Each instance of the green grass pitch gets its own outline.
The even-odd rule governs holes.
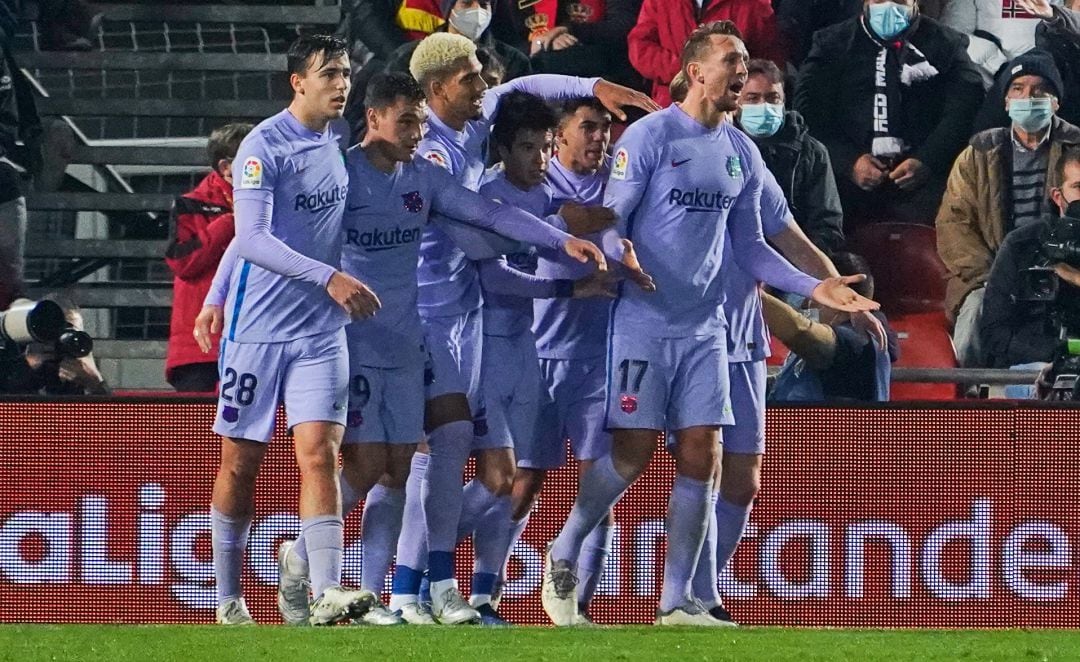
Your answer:
[[[407,660],[466,660],[478,662],[583,660],[590,662],[653,660],[705,661],[858,660],[993,660],[1027,662],[1080,660],[1080,631],[855,630],[755,628],[712,630],[684,628],[625,627],[561,630],[533,626],[496,630],[471,627],[394,628],[346,627],[307,629],[276,626],[237,628],[206,626],[0,625],[0,660],[96,661],[143,660],[219,662],[230,660],[261,660],[369,662],[397,662]]]

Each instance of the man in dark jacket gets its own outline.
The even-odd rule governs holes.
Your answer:
[[[982,78],[966,52],[964,36],[919,13],[916,0],[892,2],[865,0],[862,14],[817,32],[798,81],[795,105],[807,121],[811,133],[828,147],[848,225],[876,219],[932,224],[952,162],[970,137],[971,120],[983,98]]]
[[[1060,212],[1060,217],[1047,217],[1042,221],[1019,228],[1007,235],[994,261],[987,284],[979,328],[985,366],[997,368],[1004,368],[1036,362],[1050,362],[1060,344],[1059,329],[1051,314],[1054,307],[1065,306],[1080,310],[1080,270],[1048,259],[1041,250],[1048,234],[1056,227],[1060,228],[1065,217],[1069,217],[1072,223],[1080,225],[1080,148],[1073,147],[1065,150],[1057,165],[1060,185],[1051,189],[1050,196]],[[1032,278],[1032,273],[1024,271],[1031,267],[1043,267],[1054,270],[1060,281],[1056,305],[1025,300],[1023,281]],[[1080,332],[1080,328],[1069,328],[1070,335],[1075,336]]]
[[[202,353],[193,336],[195,319],[202,308],[218,265],[228,245],[234,237],[232,161],[243,138],[250,132],[253,125],[238,123],[224,126],[214,131],[207,142],[212,170],[192,191],[177,199],[172,210],[172,239],[167,249],[165,259],[174,274],[174,293],[166,367],[166,380],[179,392],[213,392],[218,380],[217,361],[220,336],[212,336],[213,347],[210,353]]]
[[[789,207],[798,225],[817,247],[829,255],[839,250],[844,242],[842,209],[828,152],[824,145],[810,135],[800,114],[795,111],[785,111],[784,77],[779,68],[770,60],[754,59],[747,65],[748,77],[741,94],[738,124],[756,143],[767,166],[783,189]]]

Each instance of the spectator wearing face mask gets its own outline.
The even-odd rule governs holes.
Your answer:
[[[476,43],[479,48],[486,48],[495,54],[504,66],[506,81],[532,73],[532,65],[527,55],[511,45],[494,37],[490,28],[493,16],[494,6],[492,0],[440,0],[439,10],[442,16],[434,16],[431,21],[434,26],[434,31],[443,31],[464,36]],[[391,72],[409,72],[409,63],[413,52],[420,41],[410,41],[399,47],[387,63],[385,70]]]
[[[1037,222],[1051,211],[1047,191],[1062,186],[1056,166],[1064,150],[1080,146],[1080,129],[1056,116],[1062,93],[1062,81],[1054,63],[1045,53],[1033,51],[1009,62],[1004,105],[1011,119],[1010,127],[992,129],[976,134],[954,164],[936,222],[939,253],[949,272],[945,310],[954,323],[954,342],[961,365],[967,367],[979,366],[981,354],[976,331],[981,314],[986,282],[996,255],[1007,235],[1015,229]]]
[[[931,224],[937,211],[950,166],[970,136],[971,121],[983,97],[982,79],[966,52],[964,36],[921,14],[916,1],[865,0],[862,14],[817,32],[798,81],[795,105],[807,121],[811,134],[824,143],[829,150],[848,226],[882,220]]]
[[[736,120],[740,128],[752,138],[758,147],[767,166],[783,189],[788,205],[798,225],[816,246],[829,255],[841,248],[844,242],[842,209],[828,152],[824,145],[809,134],[802,116],[797,111],[785,111],[784,76],[772,61],[754,58],[747,66],[748,76],[740,98],[740,108]]]

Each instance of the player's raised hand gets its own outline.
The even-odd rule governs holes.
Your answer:
[[[864,281],[867,277],[861,273],[855,275],[825,278],[813,291],[811,297],[818,304],[837,310],[851,313],[856,312],[875,310],[880,309],[880,304],[864,297],[852,290],[849,285]]]
[[[574,282],[573,293],[573,298],[615,298],[617,278],[611,271],[597,271]]]
[[[607,269],[606,261],[602,252],[596,245],[589,241],[572,237],[564,243],[563,247],[566,254],[578,261],[584,263],[590,260],[596,262],[598,270],[603,271]]]
[[[195,319],[193,336],[200,349],[204,354],[208,353],[212,347],[212,336],[221,334],[223,319],[223,307],[214,305],[205,305]]]
[[[613,209],[601,206],[594,206],[588,207],[572,202],[566,202],[559,209],[558,215],[567,223],[567,233],[577,236],[600,231],[613,226],[616,221],[616,215]]]
[[[888,344],[888,340],[886,332],[883,326],[878,318],[869,312],[863,311],[856,313],[852,313],[850,319],[852,326],[859,331],[865,333],[876,341],[879,347],[886,348]]]
[[[337,270],[327,283],[327,290],[330,296],[349,313],[350,317],[354,319],[363,319],[373,316],[381,307],[381,303],[376,294],[363,283],[343,272]]]
[[[651,292],[656,291],[656,286],[651,276],[643,271],[638,260],[633,244],[629,239],[624,238],[621,240],[623,248],[623,255],[621,263],[627,273],[628,278],[644,291]]]
[[[626,121],[626,115],[621,109],[628,106],[636,107],[649,112],[661,110],[660,106],[647,95],[636,90],[601,79],[594,87],[593,93],[600,102],[620,121]]]

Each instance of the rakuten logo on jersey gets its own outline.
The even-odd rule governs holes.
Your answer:
[[[737,197],[726,195],[721,191],[709,192],[698,189],[688,190],[673,188],[669,193],[668,204],[682,206],[689,212],[711,212],[729,210]]]
[[[298,194],[295,199],[294,207],[294,211],[305,210],[314,213],[337,205],[345,200],[347,192],[347,186],[337,186],[310,194]]]
[[[388,250],[414,243],[421,239],[421,228],[406,228],[396,227],[388,230],[377,230],[361,232],[355,229],[346,229],[345,244],[361,247],[368,252]]]

